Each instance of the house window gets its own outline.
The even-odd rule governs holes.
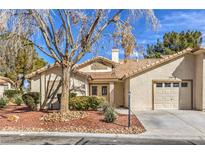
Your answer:
[[[156,83],[156,87],[163,87],[163,84],[161,83]]]
[[[107,94],[107,86],[102,86],[102,96],[106,96]]]
[[[165,87],[171,87],[171,83],[165,83]]]
[[[92,95],[97,95],[97,86],[92,86]]]
[[[186,82],[182,82],[181,85],[181,87],[188,87],[188,83]]]
[[[179,87],[179,83],[173,83],[173,87]]]

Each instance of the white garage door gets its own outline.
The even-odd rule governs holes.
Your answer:
[[[192,94],[191,88],[192,86],[190,81],[185,81],[181,82],[158,82],[154,84],[154,109],[192,109],[191,92]]]

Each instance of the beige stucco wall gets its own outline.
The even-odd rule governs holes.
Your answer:
[[[195,102],[194,107],[199,110],[202,108],[202,99],[203,83],[203,71],[202,73],[203,67],[203,54],[198,54],[197,56],[196,54],[196,58],[195,65],[196,66],[195,73],[195,78],[196,80],[194,82],[195,86],[194,95]]]
[[[132,110],[151,110],[152,108],[152,81],[155,80],[173,79],[180,80],[184,80],[189,79],[194,80],[195,76],[195,59],[194,55],[188,54],[169,63],[164,64],[159,67],[157,67],[142,74],[135,76],[130,79],[130,83],[131,101],[131,106]],[[125,93],[126,93],[128,93],[127,91],[128,87],[125,86]],[[127,102],[125,101],[125,106],[127,106]],[[128,83],[129,80],[127,79],[128,80],[124,83]],[[125,95],[125,99],[128,99],[127,98],[126,94]]]
[[[36,76],[38,77],[33,77],[30,84],[31,84],[30,87],[31,87],[31,91],[34,92],[40,92],[40,76]]]
[[[196,55],[196,59],[195,63],[196,65],[195,80],[196,78],[195,83],[195,88],[194,92],[195,96],[194,98],[196,103],[195,102],[195,107],[197,110],[201,110],[205,109],[205,56],[203,52]]]
[[[79,70],[79,71],[84,72],[111,72],[112,70],[112,68],[108,66],[104,65],[105,68],[106,66],[106,69],[92,70],[91,67],[94,63],[91,64],[86,66],[80,69]],[[97,63],[97,62],[96,61],[96,63]],[[101,64],[101,63],[100,62],[100,64]],[[102,65],[103,65],[103,64],[102,63]]]
[[[128,107],[128,94],[130,87],[130,79],[129,78],[125,80],[124,85],[124,106],[127,107]]]
[[[12,87],[11,83],[7,82],[8,83],[2,84],[0,86],[0,98],[3,97],[5,89],[6,90],[7,90],[11,89],[11,85]]]
[[[36,92],[41,92],[41,101],[43,104],[44,100],[49,104],[53,104],[57,103],[57,96],[56,94],[61,92],[61,87],[57,90],[58,83],[59,83],[61,79],[60,74],[61,76],[61,71],[59,67],[55,67],[50,69],[36,76],[31,79],[31,91]],[[77,95],[88,95],[88,85],[87,78],[83,76],[71,74],[70,85],[70,90],[71,88],[73,92],[77,93]],[[54,86],[51,85],[53,84]]]

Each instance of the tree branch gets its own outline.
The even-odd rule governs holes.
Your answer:
[[[68,58],[68,50],[69,42],[72,43],[68,40],[70,40],[69,37],[68,30],[66,29],[68,29],[66,25],[66,23],[60,10],[58,10],[58,11],[60,15],[60,17],[62,21],[64,29],[66,33],[66,42],[65,53],[65,57]],[[71,43],[70,45],[72,46]]]
[[[51,18],[50,13],[49,13],[48,17],[51,27],[54,38],[54,43],[53,43],[59,55],[62,57],[64,56],[62,52],[60,50],[58,46],[58,41],[56,36],[56,32],[55,31],[53,22]]]
[[[124,10],[122,9],[119,10],[113,15],[111,19],[106,22],[98,31],[94,38],[93,39],[90,44],[91,44],[91,45],[97,41],[99,37],[102,32],[110,23],[115,22],[115,18]]]
[[[42,21],[44,20],[39,17],[40,16],[36,11],[32,10],[30,11],[32,11],[32,15],[36,21],[39,26],[40,31],[41,31],[46,44],[52,56],[52,58],[53,58],[58,62],[60,63],[61,59],[57,56],[55,52],[51,46],[49,38],[47,33],[47,29],[44,22]]]

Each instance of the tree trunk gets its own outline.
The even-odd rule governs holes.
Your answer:
[[[69,95],[70,79],[71,67],[66,65],[62,65],[62,86],[61,101],[60,110],[61,112],[65,112],[69,111],[68,105],[69,101]]]

